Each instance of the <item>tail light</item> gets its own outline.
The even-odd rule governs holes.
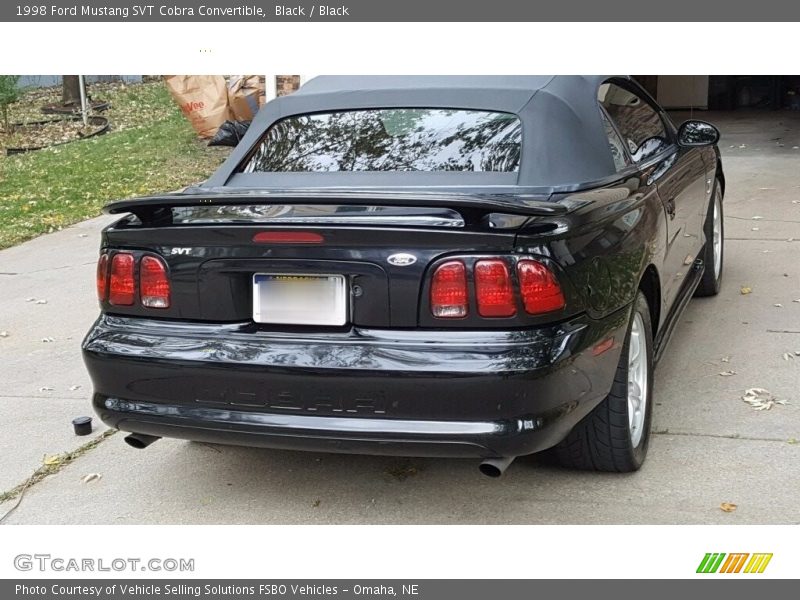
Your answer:
[[[143,256],[140,263],[139,281],[140,287],[140,297],[142,305],[149,308],[156,308],[162,309],[170,307],[170,283],[168,278],[166,266],[162,260],[153,256]]]
[[[466,317],[468,310],[468,295],[466,275],[466,269],[462,261],[448,261],[439,266],[433,274],[430,291],[430,301],[432,314],[436,317],[445,318],[457,318]]]
[[[104,302],[107,297],[108,271],[108,254],[103,253],[100,257],[97,264],[96,279],[96,283],[98,299],[100,302]]]
[[[531,260],[520,260],[517,265],[518,275],[521,295],[526,312],[535,315],[560,310],[565,306],[565,299],[561,288],[553,272],[544,264]]]
[[[509,270],[505,261],[500,259],[488,259],[475,262],[474,271],[478,313],[484,317],[510,317],[516,314],[515,297]]]
[[[110,304],[120,306],[129,306],[133,304],[134,300],[134,258],[131,254],[125,253],[116,253],[111,260],[111,267],[109,291],[109,300]]]

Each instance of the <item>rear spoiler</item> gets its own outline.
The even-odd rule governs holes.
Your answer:
[[[159,224],[171,221],[171,208],[199,206],[262,205],[300,205],[304,204],[325,205],[444,208],[458,211],[468,224],[480,222],[493,213],[534,217],[539,216],[558,216],[566,213],[568,209],[564,205],[548,200],[549,196],[508,194],[499,195],[475,195],[455,193],[399,192],[335,190],[270,190],[246,192],[219,191],[197,188],[183,192],[123,200],[110,203],[102,210],[107,214],[133,213],[145,224]]]

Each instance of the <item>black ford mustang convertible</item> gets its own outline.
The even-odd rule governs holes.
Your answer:
[[[717,147],[718,130],[696,119],[677,127],[647,93],[628,77],[320,77],[295,94],[266,104],[225,164],[205,184],[177,193],[111,203],[105,210],[122,218],[103,231],[96,286],[102,312],[83,343],[84,358],[94,385],[93,404],[104,422],[129,433],[128,444],[142,449],[161,437],[300,450],[476,458],[485,474],[499,476],[515,457],[546,450],[570,467],[624,472],[639,469],[647,451],[653,403],[653,370],[681,313],[692,296],[718,293],[722,273],[724,179]]]

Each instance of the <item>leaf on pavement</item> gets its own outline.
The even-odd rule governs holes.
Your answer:
[[[741,286],[740,293],[743,295],[751,294],[752,290],[750,287],[744,286],[742,288]]]
[[[724,512],[730,513],[733,512],[737,509],[737,505],[732,503],[726,502],[724,502],[720,504],[720,509]]]
[[[783,359],[784,361],[788,361],[795,358],[794,354],[787,352],[783,354]]]
[[[749,388],[742,397],[743,401],[751,406],[756,411],[770,410],[775,405],[787,405],[789,401],[777,399],[772,393],[765,389],[761,388]]]
[[[90,473],[86,475],[80,480],[85,484],[93,481],[98,480],[102,478],[102,475],[98,473]]]
[[[719,375],[725,377],[732,376],[736,374],[736,371],[732,370],[727,370],[729,371],[724,371],[719,373]]]
[[[43,459],[43,464],[47,466],[53,466],[58,465],[61,461],[60,455],[54,455],[50,456],[45,456],[44,461]]]

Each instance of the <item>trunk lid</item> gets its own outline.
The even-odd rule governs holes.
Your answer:
[[[202,197],[178,195],[119,202],[106,207],[109,213],[133,213],[105,230],[102,244],[106,250],[157,254],[168,264],[173,298],[168,310],[104,306],[106,312],[211,322],[241,322],[254,320],[253,275],[343,276],[346,283],[348,310],[347,326],[412,328],[418,325],[420,301],[430,263],[451,254],[512,253],[518,228],[533,216],[558,214],[562,206],[537,200],[514,203],[464,195],[397,195],[365,194],[344,199],[340,191],[335,195],[282,194],[276,198],[260,195]],[[287,325],[257,325],[253,327],[281,329]]]

